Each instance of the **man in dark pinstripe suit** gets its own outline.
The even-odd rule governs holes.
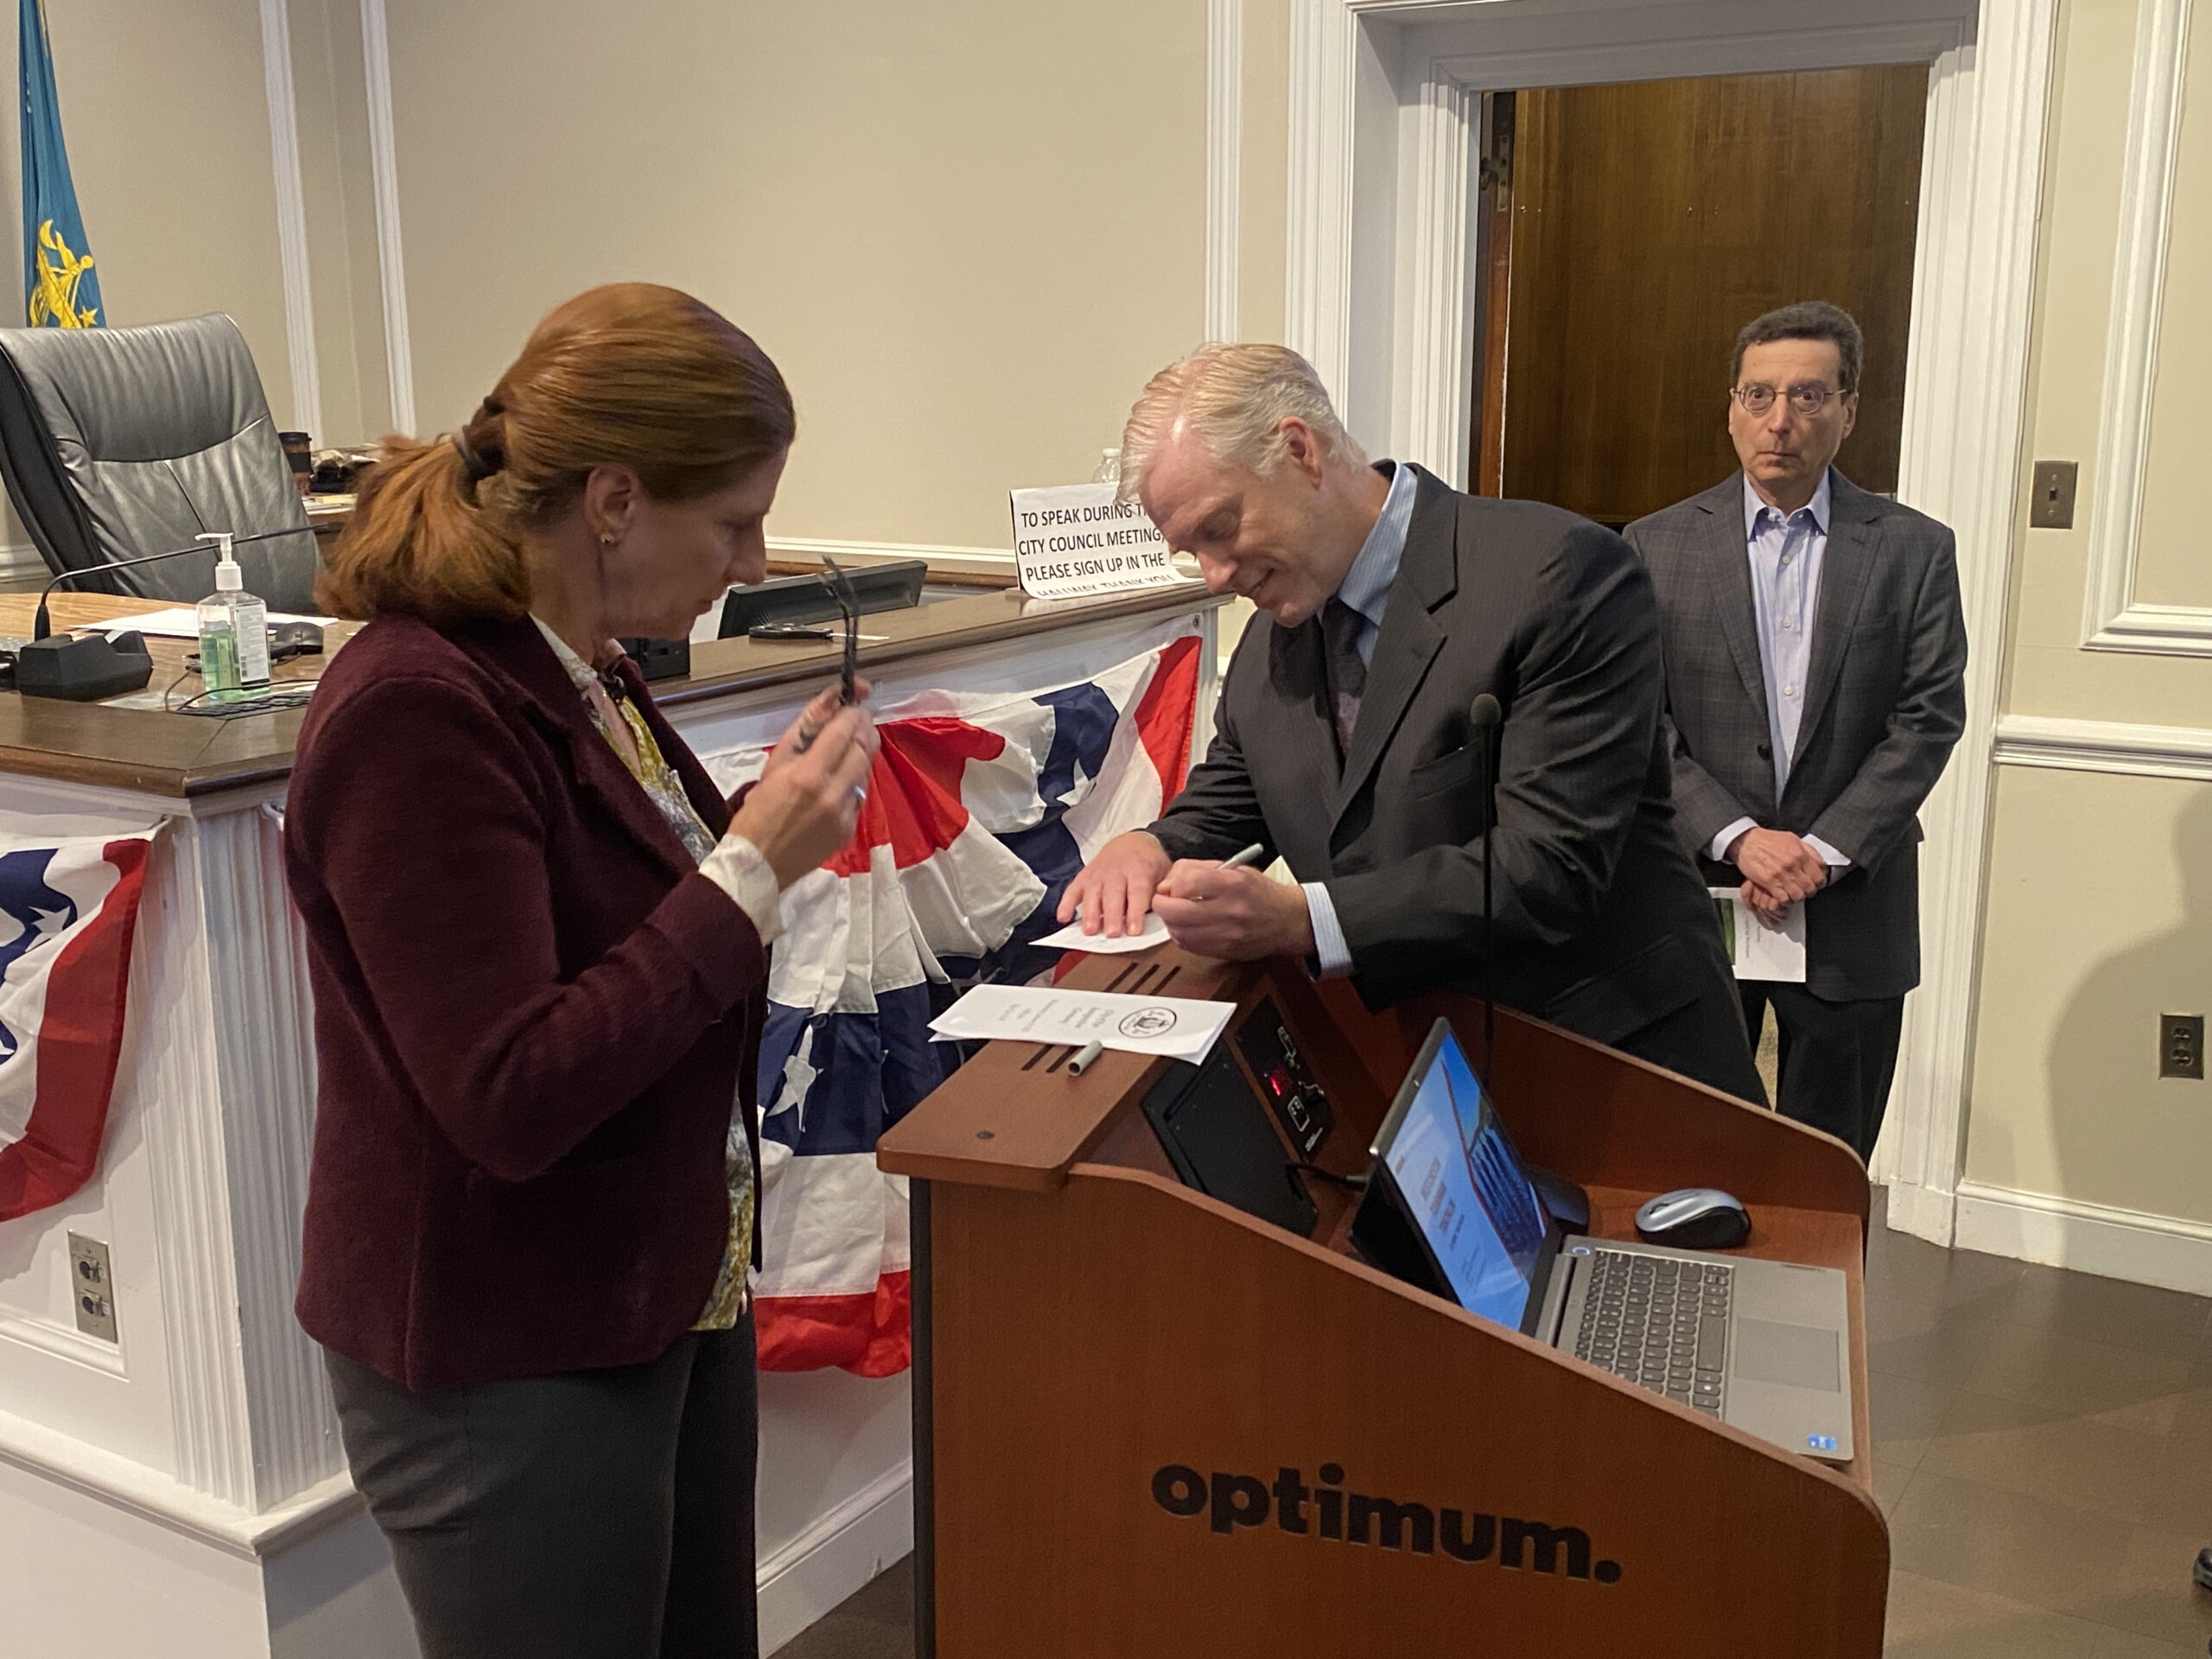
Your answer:
[[[1767,314],[1745,328],[1736,345],[1728,425],[1744,470],[1713,489],[1630,525],[1625,535],[1649,567],[1659,601],[1677,829],[1716,885],[1738,885],[1745,901],[1770,918],[1804,905],[1808,976],[1803,986],[1745,981],[1738,988],[1754,1045],[1771,1006],[1780,1038],[1779,1109],[1872,1155],[1895,1069],[1904,995],[1919,981],[1917,816],[1963,726],[1966,643],[1951,531],[1920,513],[1856,488],[1830,465],[1855,419],[1863,345],[1856,322],[1835,306],[1811,302]]]
[[[1673,830],[1657,617],[1646,571],[1617,536],[1553,506],[1465,497],[1415,466],[1366,462],[1309,363],[1280,346],[1206,346],[1153,378],[1124,428],[1123,477],[1173,547],[1194,553],[1211,591],[1248,597],[1257,606],[1224,679],[1210,752],[1157,823],[1105,842],[1065,891],[1058,914],[1112,935],[1135,929],[1154,908],[1179,944],[1221,959],[1301,958],[1318,976],[1344,976],[1374,1008],[1441,988],[1472,991],[1764,1106],[1710,900]],[[1495,833],[1485,844],[1487,737],[1472,722],[1478,697],[1498,709]],[[1294,883],[1224,862],[1253,842],[1283,857]],[[1494,890],[1494,927],[1483,922],[1485,860]]]

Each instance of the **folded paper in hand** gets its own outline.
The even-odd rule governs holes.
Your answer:
[[[1715,903],[1725,945],[1738,980],[1803,983],[1807,980],[1805,916],[1802,903],[1788,906],[1779,925],[1770,925],[1732,888],[1712,887],[1709,891]]]
[[[1013,1040],[1081,1046],[1095,1039],[1107,1048],[1196,1062],[1206,1057],[1236,1010],[1233,1002],[993,984],[976,987],[930,1024],[936,1040]]]

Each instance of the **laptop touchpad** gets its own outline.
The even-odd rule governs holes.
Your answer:
[[[1834,1392],[1840,1389],[1839,1339],[1832,1330],[1739,1317],[1734,1326],[1736,1347],[1731,1370],[1737,1378]]]

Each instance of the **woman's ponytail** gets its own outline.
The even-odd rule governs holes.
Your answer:
[[[385,439],[378,459],[360,480],[351,522],[327,555],[315,601],[327,614],[361,620],[409,613],[441,627],[478,617],[518,618],[529,612],[531,586],[520,548],[477,499],[482,478],[474,476],[487,459],[463,431],[453,439],[425,442],[395,435]]]
[[[791,398],[778,369],[754,341],[702,302],[667,286],[626,283],[589,290],[548,314],[495,389],[459,432],[431,443],[393,435],[361,481],[351,524],[327,556],[316,601],[329,613],[359,620],[405,613],[445,627],[477,617],[516,618],[528,613],[531,592],[520,537],[553,524],[575,505],[593,467],[613,463],[633,467],[648,494],[663,500],[690,500],[721,488],[790,448],[797,428]]]

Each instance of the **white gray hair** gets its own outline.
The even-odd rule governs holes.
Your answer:
[[[1137,493],[1152,458],[1180,424],[1197,435],[1214,461],[1265,476],[1273,474],[1287,452],[1280,424],[1294,416],[1317,434],[1329,458],[1365,466],[1364,453],[1344,429],[1317,372],[1301,355],[1282,346],[1255,343],[1208,343],[1154,375],[1133,406],[1125,426],[1122,448],[1121,494],[1125,499]]]

